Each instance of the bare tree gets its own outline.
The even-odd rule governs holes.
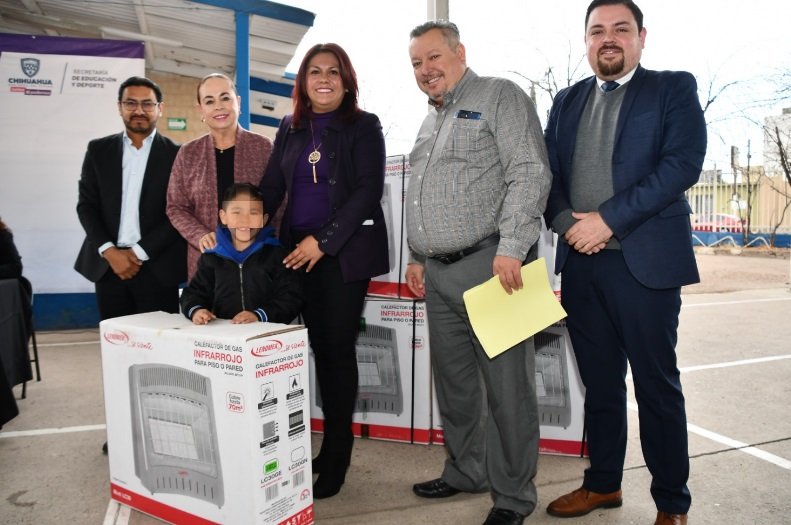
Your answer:
[[[549,99],[550,105],[559,91],[574,84],[585,77],[590,73],[582,67],[585,62],[585,54],[576,54],[572,52],[573,45],[569,41],[565,67],[561,69],[548,64],[545,70],[537,77],[529,76],[515,70],[509,70],[509,72],[526,80],[530,83],[530,96],[538,106],[537,94],[536,91],[547,96]]]
[[[730,88],[740,84],[740,80],[729,82],[721,86],[716,86],[716,74],[709,81],[705,98],[705,101],[702,101],[702,107],[704,114],[723,93]]]
[[[750,236],[753,232],[752,215],[761,181],[764,176],[764,171],[762,167],[751,167],[749,161],[746,167],[739,166],[735,167],[734,173],[739,173],[746,193],[746,198],[742,201],[746,204],[743,210],[741,204],[742,200],[735,194],[734,199],[738,206],[739,215],[742,225],[742,242],[745,247],[750,241]],[[736,180],[734,177],[734,187],[736,187]],[[748,152],[748,160],[750,155]]]
[[[532,88],[536,88],[548,95],[552,101],[556,94],[562,89],[571,85],[584,78],[585,73],[579,71],[585,59],[584,54],[575,58],[570,51],[568,52],[565,70],[559,77],[556,70],[553,66],[549,65],[539,78],[531,78],[515,70],[508,71],[529,81]]]

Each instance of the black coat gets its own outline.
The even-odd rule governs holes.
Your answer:
[[[19,278],[22,274],[22,265],[20,256],[14,243],[12,233],[8,230],[0,230],[0,279],[6,279]]]
[[[322,134],[322,143],[331,166],[330,187],[330,215],[327,221],[315,234],[321,252],[338,258],[345,283],[365,279],[389,272],[388,234],[381,204],[385,174],[385,143],[379,118],[374,114],[362,112],[353,122],[346,122],[338,118],[332,120]],[[291,191],[293,175],[298,158],[312,137],[305,121],[301,128],[292,128],[292,114],[282,120],[275,139],[274,148],[261,183],[266,210],[277,210],[286,195]],[[279,237],[284,246],[291,249],[294,243],[291,234],[292,200],[288,199],[283,217]]]
[[[261,249],[249,256],[241,265],[232,260],[213,253],[205,253],[200,256],[196,273],[182,293],[180,301],[182,310],[189,319],[196,310],[202,308],[210,309],[220,319],[230,319],[245,310],[255,312],[262,321],[282,323],[290,323],[298,314],[302,306],[303,297],[299,276],[295,270],[285,268],[282,262],[287,252],[280,246],[264,245]]]
[[[98,252],[98,248],[107,242],[116,243],[120,224],[123,178],[122,166],[123,152],[123,132],[90,141],[83,163],[79,187],[77,213],[86,235],[74,266],[77,271],[92,282],[98,282],[109,269],[109,264]],[[161,285],[178,285],[186,280],[186,243],[170,222],[165,212],[167,190],[172,166],[179,148],[177,144],[158,132],[153,140],[144,176],[139,205],[139,215],[141,238],[138,243],[150,258],[145,262]]]

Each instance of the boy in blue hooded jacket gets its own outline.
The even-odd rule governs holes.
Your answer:
[[[182,293],[180,301],[182,312],[196,324],[206,324],[215,318],[228,319],[235,324],[258,322],[289,323],[299,314],[303,300],[298,275],[284,266],[282,262],[287,254],[275,237],[272,226],[264,228],[267,219],[260,190],[251,183],[235,183],[223,195],[223,206],[219,213],[220,223],[216,232],[216,246],[205,251],[200,257],[196,273]]]

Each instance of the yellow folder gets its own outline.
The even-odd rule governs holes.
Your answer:
[[[524,287],[515,291],[510,295],[505,292],[497,276],[464,292],[463,296],[472,327],[489,358],[493,358],[563,318],[567,315],[554,294],[549,283],[545,260],[541,258],[520,268]]]

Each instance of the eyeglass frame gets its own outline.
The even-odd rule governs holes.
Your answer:
[[[140,101],[132,99],[127,99],[122,101],[119,101],[119,103],[124,110],[129,111],[136,111],[139,107],[145,112],[152,112],[162,103],[149,100]],[[147,108],[147,104],[149,107]]]

